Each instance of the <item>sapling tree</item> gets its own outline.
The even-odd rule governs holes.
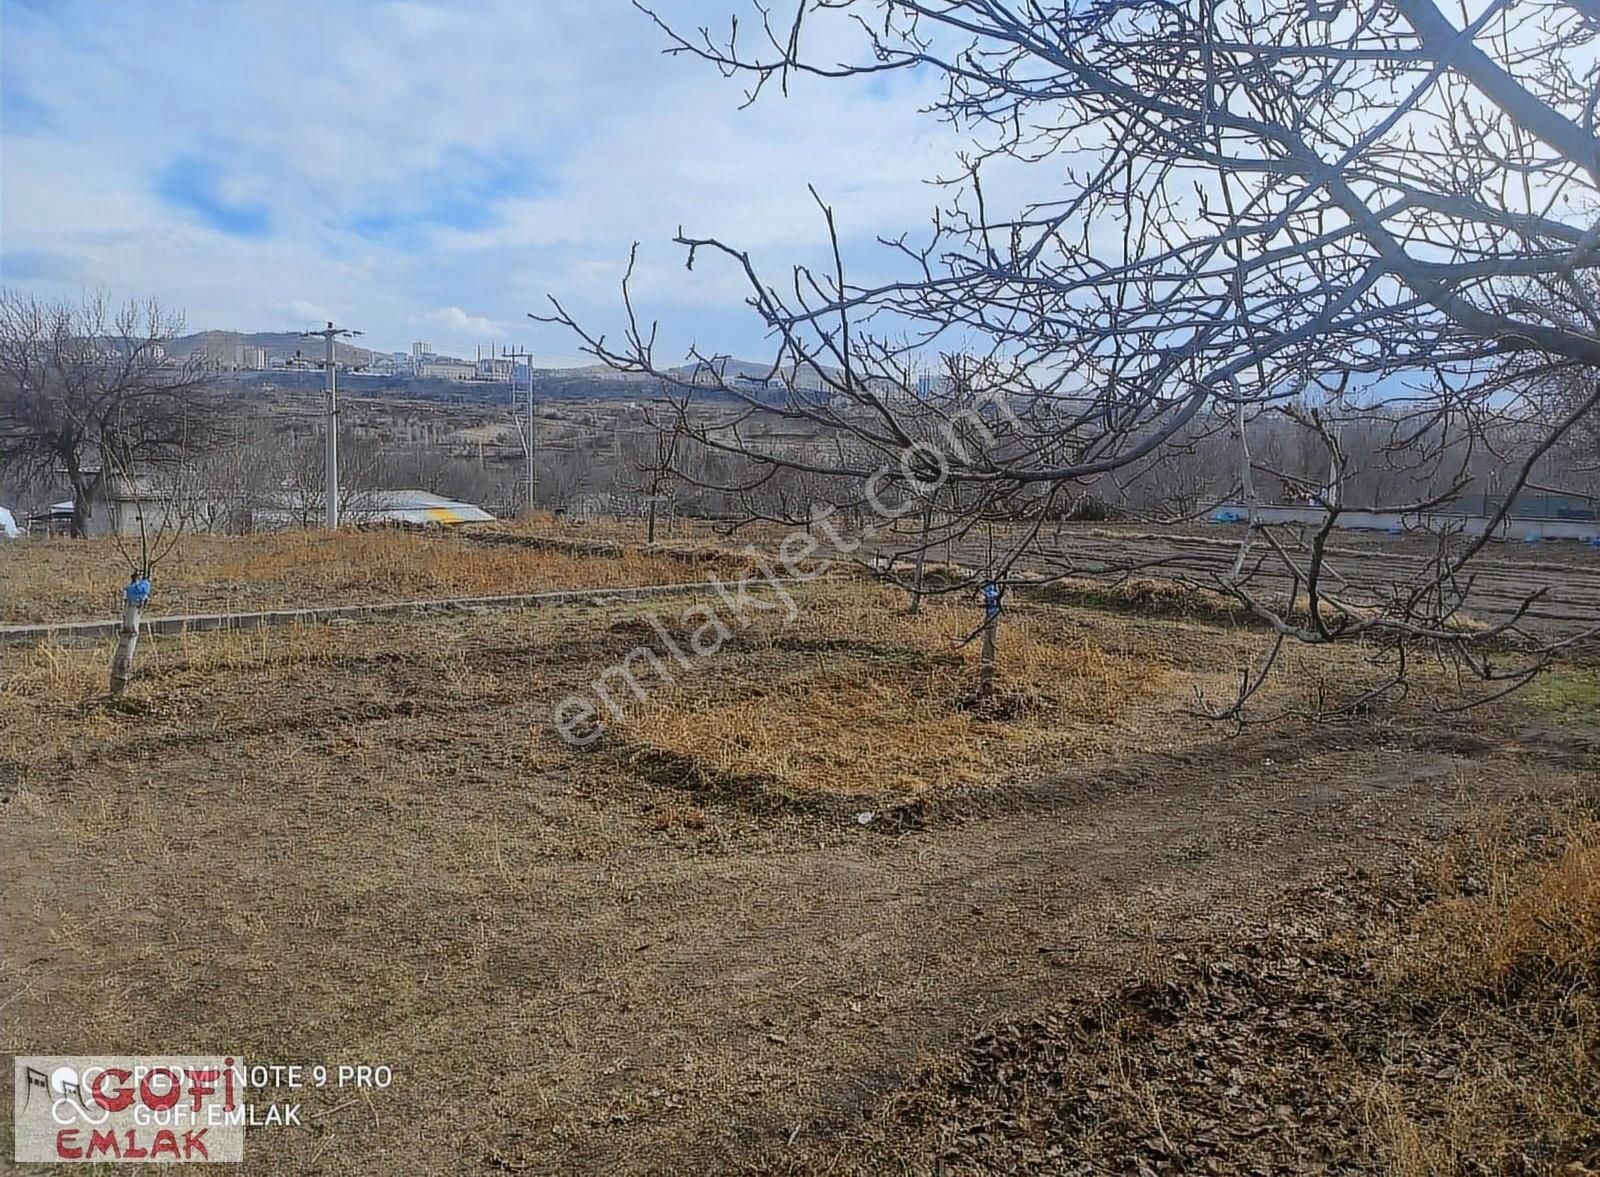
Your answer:
[[[43,300],[18,290],[0,290],[0,460],[31,470],[43,480],[66,479],[73,492],[72,536],[87,536],[97,505],[115,493],[117,510],[110,512],[111,534],[129,570],[121,629],[111,668],[110,693],[122,694],[131,678],[142,607],[148,599],[153,569],[172,551],[193,507],[192,487],[185,486],[185,461],[223,437],[226,429],[201,358],[170,355],[168,348],[183,329],[183,320],[152,298],[115,304],[97,293],[78,300]],[[137,546],[123,533],[127,522],[117,511],[131,504],[137,528]]]
[[[111,535],[129,573],[123,592],[123,608],[117,643],[110,667],[109,695],[114,698],[123,695],[132,680],[143,610],[151,596],[156,568],[174,552],[182,535],[203,508],[193,469],[179,459],[159,473],[141,471],[134,466],[131,445],[113,444],[104,450],[111,464],[111,476],[120,501],[133,510],[134,535],[125,534],[126,520],[115,518]]]

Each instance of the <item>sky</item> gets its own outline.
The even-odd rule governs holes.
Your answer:
[[[678,363],[691,346],[758,359],[770,352],[736,269],[704,258],[689,272],[674,233],[722,237],[780,279],[794,262],[827,265],[826,231],[807,184],[833,205],[852,276],[886,278],[895,264],[875,238],[925,230],[939,195],[926,181],[952,169],[958,141],[920,108],[932,97],[917,74],[799,83],[742,111],[743,84],[696,60],[663,56],[664,35],[624,0],[320,0],[315,5],[264,0],[0,0],[0,283],[53,297],[101,290],[116,298],[153,295],[185,315],[188,330],[293,331],[330,319],[365,332],[361,344],[393,352],[421,339],[458,356],[492,343],[533,349],[541,366],[584,362],[570,333],[527,319],[554,293],[586,324],[616,336],[624,325],[619,286],[632,243],[640,243],[634,298],[641,316],[661,320],[661,360]],[[662,0],[657,10],[682,28],[754,19],[748,0]]]

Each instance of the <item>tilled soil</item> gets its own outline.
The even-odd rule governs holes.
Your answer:
[[[1529,544],[1518,541],[1493,540],[1473,561],[1463,609],[1471,616],[1494,625],[1518,618],[1517,631],[1543,638],[1589,632],[1600,609],[1600,549],[1574,540]],[[1232,568],[1245,538],[1244,526],[1194,526],[1186,530],[1154,533],[1137,524],[1109,525],[1079,524],[1044,530],[1016,568],[1038,574],[1082,578],[1085,584],[1105,584],[1130,575],[1217,589],[1220,576]],[[1340,531],[1331,540],[1326,565],[1336,576],[1341,598],[1357,606],[1382,607],[1397,589],[1409,589],[1433,574],[1431,562],[1437,558],[1437,541],[1421,533],[1391,537],[1380,533]],[[1268,600],[1271,590],[1286,592],[1292,577],[1277,558],[1259,559],[1260,546],[1251,561],[1252,591]],[[989,559],[989,546],[971,537],[933,547],[930,556],[981,569]],[[881,552],[899,552],[915,545],[915,540],[903,535],[876,545]],[[1304,546],[1292,541],[1293,529],[1280,529],[1280,540],[1304,558]]]

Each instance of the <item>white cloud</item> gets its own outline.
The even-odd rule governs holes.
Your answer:
[[[572,337],[525,319],[553,291],[601,329],[620,324],[617,274],[639,240],[641,314],[662,319],[668,350],[719,329],[719,348],[758,348],[761,324],[742,310],[743,280],[708,257],[689,274],[670,239],[679,228],[725,238],[781,274],[791,261],[824,263],[826,236],[807,183],[835,204],[852,264],[884,265],[872,238],[921,228],[938,195],[923,182],[950,161],[950,133],[915,110],[928,96],[903,78],[891,104],[872,99],[864,84],[800,81],[789,101],[774,98],[740,111],[741,89],[698,63],[661,56],[661,34],[631,7],[580,0],[464,0],[328,6],[313,37],[271,5],[162,4],[163,18],[130,4],[0,8],[9,77],[51,108],[45,129],[0,135],[0,237],[9,253],[62,259],[59,281],[105,286],[115,293],[153,292],[186,309],[191,326],[244,329],[331,317],[363,330],[377,346],[403,348],[419,329],[568,353]],[[169,207],[157,194],[159,174],[179,153],[214,164],[218,198],[267,209],[270,234],[233,238]],[[687,26],[720,22],[745,0],[667,3],[665,15]]]
[[[486,317],[471,314],[456,306],[447,306],[429,312],[425,319],[449,332],[470,337],[496,338],[506,335],[506,328]]]

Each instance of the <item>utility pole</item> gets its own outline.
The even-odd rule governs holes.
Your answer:
[[[526,360],[527,378],[526,401],[527,423],[523,437],[526,465],[526,510],[531,514],[535,508],[536,475],[535,468],[536,437],[535,414],[535,394],[531,352],[524,349],[515,349],[502,353],[512,361],[512,395],[514,403],[516,393],[514,375],[516,362],[519,358]]]
[[[337,337],[361,335],[360,331],[338,328],[329,320],[324,329],[303,331],[302,338],[321,336],[325,341],[324,386],[325,398],[325,463],[326,525],[330,530],[339,527],[338,416],[336,385],[335,343]]]

